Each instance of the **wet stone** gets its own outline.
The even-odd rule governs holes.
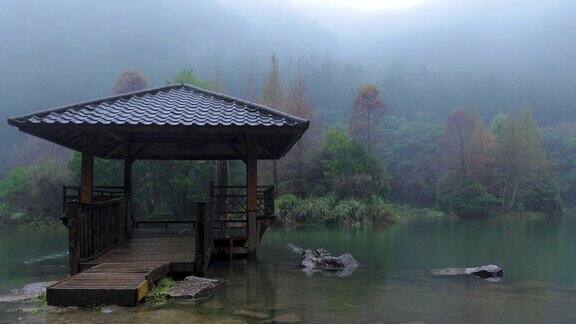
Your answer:
[[[13,302],[27,300],[35,298],[45,293],[47,287],[55,283],[55,280],[50,282],[38,282],[25,285],[23,288],[17,289],[12,289],[9,294],[0,296],[0,302]]]
[[[187,276],[184,280],[175,282],[173,287],[170,288],[166,293],[167,297],[176,299],[199,298],[208,296],[212,295],[215,291],[220,289],[223,287],[223,283],[218,280],[197,277],[191,276]]]
[[[101,309],[101,313],[108,314],[116,312],[120,310],[121,309],[117,306],[106,306]]]

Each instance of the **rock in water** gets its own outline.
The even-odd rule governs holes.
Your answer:
[[[473,275],[482,279],[495,278],[503,277],[504,273],[503,269],[495,265],[487,265],[473,268],[451,268],[430,270],[431,274],[437,276],[467,275]]]
[[[308,249],[302,249],[292,245],[289,245],[295,253],[297,253],[301,255],[300,265],[304,272],[311,276],[315,272],[321,272],[330,275],[336,275],[342,277],[348,276],[352,274],[358,265],[358,263],[349,252],[338,257],[332,256],[327,250],[319,248],[314,250]]]
[[[0,297],[0,302],[12,302],[26,300],[35,298],[45,293],[47,287],[57,282],[55,280],[50,282],[39,282],[27,284],[23,288],[19,289],[12,289],[9,294]]]
[[[484,279],[488,278],[497,277],[503,277],[504,271],[499,267],[495,265],[486,265],[481,267],[473,268],[468,268],[467,271],[470,275],[471,274]]]
[[[205,297],[211,295],[215,291],[219,289],[223,286],[222,282],[218,280],[203,278],[192,276],[188,276],[183,280],[175,282],[173,287],[169,288],[166,293],[169,298],[181,299],[190,298],[198,298]]]

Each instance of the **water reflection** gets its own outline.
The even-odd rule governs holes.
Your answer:
[[[188,322],[193,320],[201,322],[263,322],[283,315],[310,323],[389,322],[518,322],[527,323],[550,322],[576,322],[573,306],[576,302],[576,223],[569,217],[557,220],[527,219],[520,218],[491,220],[411,224],[398,225],[375,231],[345,231],[313,230],[305,231],[273,230],[267,233],[255,261],[235,260],[233,264],[217,263],[212,268],[210,276],[227,281],[227,287],[210,299],[199,301],[176,301],[160,306],[147,304],[106,314],[98,310],[66,310],[62,312],[37,315],[10,312],[17,306],[0,304],[0,321],[21,318],[51,322]],[[286,242],[306,247],[323,247],[337,256],[348,251],[362,264],[351,276],[343,278],[318,275],[307,277],[298,266],[299,257],[286,248]],[[38,250],[44,248],[47,255],[55,249],[39,241],[36,248],[26,247],[28,256],[19,258],[20,266],[16,267],[14,251],[0,248],[12,262],[2,270],[4,274],[20,269],[20,276],[12,277],[25,283],[46,280],[46,272],[29,270],[45,263],[25,264],[24,260],[41,256]],[[436,277],[429,274],[429,269],[478,266],[485,264],[497,264],[507,272],[500,282],[490,282],[471,276]],[[59,261],[47,260],[65,265],[65,258]],[[12,288],[23,286],[10,281]],[[2,275],[4,287],[8,284]]]

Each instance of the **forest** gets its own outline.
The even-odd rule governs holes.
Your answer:
[[[296,64],[295,77],[286,88],[282,83],[279,57],[272,53],[267,74],[257,97],[253,74],[247,75],[245,98],[312,121],[310,129],[283,160],[259,162],[260,183],[276,185],[278,194],[277,208],[281,224],[293,226],[318,225],[353,227],[389,224],[417,215],[435,217],[482,217],[514,211],[540,212],[549,215],[561,215],[564,204],[574,204],[572,194],[576,188],[576,165],[573,160],[576,149],[576,123],[566,123],[544,128],[539,127],[529,106],[507,113],[500,112],[487,121],[472,107],[457,107],[446,116],[419,114],[410,119],[394,116],[391,108],[381,94],[387,90],[373,84],[362,85],[356,91],[347,122],[323,125],[310,98],[302,64]],[[30,138],[29,149],[40,158],[28,165],[13,168],[0,183],[0,212],[5,222],[55,222],[58,218],[60,187],[75,183],[79,179],[80,155],[63,151],[55,154],[53,144]],[[156,217],[167,214],[179,218],[191,217],[193,202],[206,199],[209,182],[213,180],[215,169],[214,161],[138,161],[135,168],[136,208],[138,217]],[[96,160],[96,185],[122,185],[122,161]],[[127,93],[151,87],[148,80],[140,71],[128,70],[120,74],[113,87],[113,94]],[[192,70],[184,69],[165,83],[187,83],[225,93],[218,75],[211,81],[200,80]],[[242,184],[244,168],[241,161],[229,161],[231,184]]]
[[[541,51],[530,37],[542,37],[550,30],[572,26],[556,7],[544,10],[541,18],[549,21],[541,31],[525,30],[522,37],[514,37],[514,49],[526,49],[516,57],[507,57],[504,42],[480,37],[493,31],[482,25],[464,34],[440,33],[426,46],[413,51],[421,31],[401,31],[403,37],[385,35],[359,46],[335,38],[338,32],[325,29],[292,12],[284,13],[293,20],[274,23],[274,13],[261,22],[214,1],[202,0],[195,7],[182,10],[171,4],[157,9],[130,1],[105,8],[94,4],[77,9],[71,2],[47,13],[40,0],[27,12],[10,1],[5,5],[10,19],[0,20],[0,36],[7,40],[6,55],[0,56],[0,63],[8,69],[0,77],[0,115],[7,117],[69,103],[171,83],[187,83],[240,97],[310,120],[312,126],[287,156],[278,161],[262,161],[259,166],[261,184],[276,184],[278,195],[276,202],[280,224],[293,226],[316,225],[359,227],[400,222],[416,217],[484,217],[513,212],[532,212],[555,216],[576,203],[576,113],[574,90],[576,83],[570,68],[546,69],[532,53]],[[0,221],[10,223],[54,223],[61,216],[61,186],[76,184],[79,172],[79,155],[37,139],[23,136],[5,124],[0,127]],[[138,161],[134,167],[136,209],[141,218],[169,214],[179,218],[190,217],[195,201],[206,199],[208,186],[214,175],[214,162],[184,162]],[[122,185],[122,166],[119,161],[97,160],[95,185]],[[467,51],[488,41],[504,64],[491,66],[489,54]],[[231,183],[241,184],[244,178],[242,161],[230,161]],[[72,20],[63,25],[62,18],[76,10],[97,12],[86,21]],[[125,21],[119,18],[128,9],[150,17],[149,21]],[[19,60],[21,53],[38,53],[43,59],[39,61]],[[572,46],[561,34],[553,33],[556,43]],[[541,52],[562,64],[566,58],[553,56],[561,52]],[[110,24],[94,26],[93,17],[100,17]],[[400,53],[392,53],[382,43],[394,44]],[[9,37],[18,25],[23,38]],[[47,26],[44,37],[37,37],[38,26]],[[92,42],[74,43],[88,34]],[[537,8],[526,7],[526,17]],[[489,4],[479,10],[492,13]],[[355,53],[355,48],[366,48],[365,53]],[[519,15],[519,27],[527,22]]]

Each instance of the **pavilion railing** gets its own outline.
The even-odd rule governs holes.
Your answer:
[[[225,233],[245,232],[247,225],[247,214],[246,205],[247,201],[246,186],[217,186],[211,183],[210,188],[210,198],[209,202],[212,207],[211,209],[215,225],[214,229],[221,231],[216,231],[216,235],[229,236]],[[257,195],[257,219],[259,223],[271,223],[275,216],[274,201],[274,186],[258,186]]]
[[[69,232],[69,249],[70,273],[73,274],[80,272],[80,263],[94,258],[107,252],[131,236],[132,226],[127,207],[127,199],[124,197],[101,201],[97,201],[90,204],[82,203],[75,201],[68,203],[63,221],[68,226]]]
[[[114,198],[119,198],[125,196],[124,187],[120,186],[94,186],[93,189],[93,200],[98,201],[108,200]],[[67,203],[71,202],[75,202],[79,200],[80,192],[80,186],[62,186],[62,201],[63,213],[67,207]]]

